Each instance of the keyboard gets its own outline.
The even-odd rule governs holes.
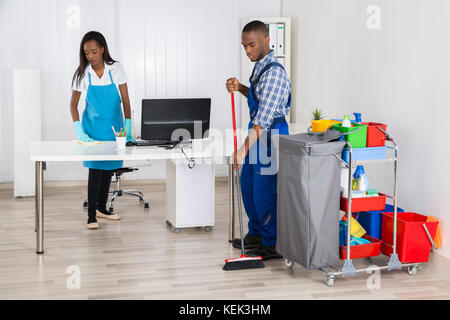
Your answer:
[[[170,145],[174,143],[172,141],[162,140],[136,140],[136,146],[153,146],[166,145]]]

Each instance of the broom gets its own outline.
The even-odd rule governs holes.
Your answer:
[[[241,197],[240,178],[240,170],[238,165],[234,168],[233,173],[235,175],[237,187],[237,192],[239,215],[240,230],[241,246],[241,257],[233,259],[226,259],[223,269],[227,271],[248,269],[259,268],[264,268],[265,266],[262,260],[262,257],[248,257],[245,255],[244,240],[243,233],[242,210]],[[237,149],[236,122],[235,115],[235,109],[234,94],[232,91],[231,95],[232,109],[233,124],[234,142],[234,150],[236,155]]]

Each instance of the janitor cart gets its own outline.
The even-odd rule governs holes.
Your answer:
[[[398,146],[392,138],[385,132],[387,143],[385,147],[384,154],[365,157],[355,157],[354,154],[357,149],[352,148],[352,145],[348,141],[345,149],[343,159],[339,158],[342,168],[348,168],[348,200],[344,202],[346,205],[347,227],[346,255],[343,265],[340,270],[332,266],[324,267],[318,269],[326,274],[326,284],[330,287],[334,285],[334,280],[338,275],[343,277],[354,275],[358,272],[367,272],[369,269],[373,271],[373,266],[371,267],[356,269],[352,261],[351,231],[352,213],[358,211],[356,207],[352,209],[352,170],[357,164],[362,164],[388,162],[392,162],[394,167],[394,181],[393,196],[382,195],[391,199],[393,203],[393,214],[392,243],[391,247],[392,252],[386,265],[382,266],[378,266],[379,271],[387,269],[389,271],[402,268],[407,266],[407,272],[411,275],[415,275],[421,263],[416,262],[406,263],[402,263],[399,259],[397,248],[397,225],[398,221],[397,216],[397,181],[398,159]],[[434,245],[431,234],[424,223],[423,227],[429,239],[434,249]],[[291,267],[295,264],[286,258],[285,263],[287,267]],[[391,152],[389,157],[385,156],[388,148]],[[388,245],[385,241],[384,246]]]

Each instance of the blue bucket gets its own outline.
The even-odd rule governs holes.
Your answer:
[[[382,212],[393,212],[394,208],[392,205],[386,204],[385,209],[381,211],[374,211],[362,212],[358,213],[356,219],[366,231],[368,235],[377,239],[381,239],[382,216]],[[397,206],[397,212],[403,212],[405,211]]]

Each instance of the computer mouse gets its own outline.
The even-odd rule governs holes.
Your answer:
[[[132,146],[136,145],[136,143],[130,140],[131,141],[127,141],[126,144],[126,146]]]

